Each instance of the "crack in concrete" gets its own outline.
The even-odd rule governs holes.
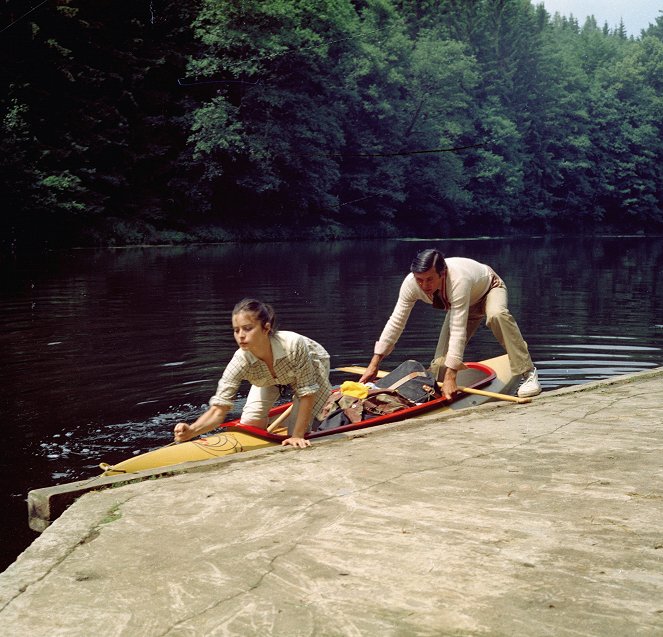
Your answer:
[[[458,466],[475,459],[488,457],[518,449],[531,444],[537,440],[552,436],[558,432],[604,410],[608,410],[619,400],[611,400],[602,403],[594,409],[588,409],[581,415],[557,426],[546,432],[530,437],[526,440],[516,444],[503,447],[489,452],[474,454],[462,459],[433,467],[402,472],[398,474],[362,487],[353,489],[348,493],[339,494],[335,493],[317,499],[302,506],[299,510],[299,514],[303,516],[308,511],[314,510],[323,503],[346,497],[350,493],[354,495],[369,492],[377,487],[393,483],[405,476],[419,474],[443,468]],[[271,558],[267,567],[260,575],[255,582],[245,589],[234,594],[220,599],[197,612],[169,627],[165,632],[161,633],[162,637],[169,635],[179,627],[217,608],[223,604],[235,600],[248,593],[254,592],[260,588],[267,577],[275,572],[275,566],[278,560],[286,557],[298,548],[298,544],[296,543]],[[305,523],[305,528],[314,522]]]
[[[16,594],[10,597],[4,605],[0,606],[0,614],[24,593],[26,593],[30,588],[43,581],[57,568],[73,555],[77,549],[95,539],[100,535],[100,529],[109,522],[104,520],[115,511],[119,511],[122,506],[139,496],[139,494],[129,495],[123,502],[115,502],[103,511],[96,525],[89,528],[89,531],[84,535],[82,539],[78,539],[74,544],[70,545],[66,551],[56,560],[51,563],[46,571],[45,571],[38,577],[27,583],[20,586],[17,590]]]
[[[173,624],[164,632],[160,634],[160,637],[164,637],[183,625],[214,610],[223,604],[238,599],[244,595],[249,594],[259,589],[267,576],[274,573],[275,569],[274,566],[277,560],[285,557],[296,549],[299,544],[295,543],[286,550],[272,557],[269,561],[268,566],[265,571],[261,574],[256,581],[245,589],[239,591],[229,596],[219,599],[215,602],[210,604],[204,608]]]
[[[513,445],[505,446],[495,450],[471,455],[456,461],[440,464],[433,467],[426,468],[402,472],[387,479],[375,482],[362,488],[352,490],[352,493],[362,493],[370,490],[376,487],[391,483],[405,476],[411,475],[415,475],[437,470],[441,468],[448,468],[460,466],[472,460],[489,457],[518,449],[529,445],[533,442],[553,435],[561,430],[566,428],[600,412],[611,407],[616,401],[609,401],[607,405],[605,403],[593,410],[586,410],[583,415],[556,426],[552,430],[533,436],[522,442]],[[345,497],[347,494],[340,495],[334,494],[321,499],[307,506],[312,507],[323,502],[341,497]]]

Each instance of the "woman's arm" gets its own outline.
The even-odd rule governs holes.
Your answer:
[[[312,413],[315,400],[315,394],[308,394],[300,398],[299,410],[293,431],[292,436],[283,441],[281,445],[285,446],[290,445],[303,448],[311,445],[310,441],[304,438],[312,418]]]
[[[223,423],[230,407],[226,406],[213,405],[195,421],[192,425],[182,422],[178,423],[174,429],[174,438],[176,443],[184,442],[197,436],[213,430]]]

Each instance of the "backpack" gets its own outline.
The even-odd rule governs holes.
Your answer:
[[[330,396],[322,410],[319,417],[321,421],[315,429],[317,431],[323,431],[362,421],[373,417],[387,415],[410,407],[415,404],[395,390],[383,389],[373,389],[368,391],[368,395],[364,399],[343,394],[339,391],[335,392]]]
[[[427,402],[439,396],[440,390],[435,380],[422,364],[414,360],[408,360],[384,377],[373,384],[378,388],[367,391],[367,396],[363,399],[337,391],[330,396],[319,416],[320,421],[315,430],[322,431],[339,427],[371,418],[396,412],[419,403]]]
[[[376,386],[396,390],[403,396],[404,396],[414,403],[422,403],[427,402],[440,396],[441,392],[437,383],[433,376],[422,364],[415,360],[407,360],[390,373],[375,382]]]

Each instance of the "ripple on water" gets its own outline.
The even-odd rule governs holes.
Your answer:
[[[538,345],[536,363],[543,389],[570,386],[605,379],[619,375],[627,375],[657,367],[661,364],[661,348],[644,344],[633,337],[620,335],[577,335],[557,334],[547,343]]]

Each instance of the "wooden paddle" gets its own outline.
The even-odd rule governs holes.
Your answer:
[[[531,398],[527,397],[525,398],[504,394],[497,393],[469,387],[458,387],[458,390],[464,393],[479,395],[496,399],[522,404],[531,402]],[[339,371],[362,375],[366,370],[366,368],[358,366],[349,366],[345,367],[335,368],[335,371]],[[381,378],[386,376],[389,373],[385,371],[378,371],[377,376]],[[442,383],[438,382],[438,386],[442,387]]]
[[[292,411],[293,405],[291,404],[288,408],[277,417],[267,428],[267,432],[271,432],[278,428],[281,424],[285,421]]]

